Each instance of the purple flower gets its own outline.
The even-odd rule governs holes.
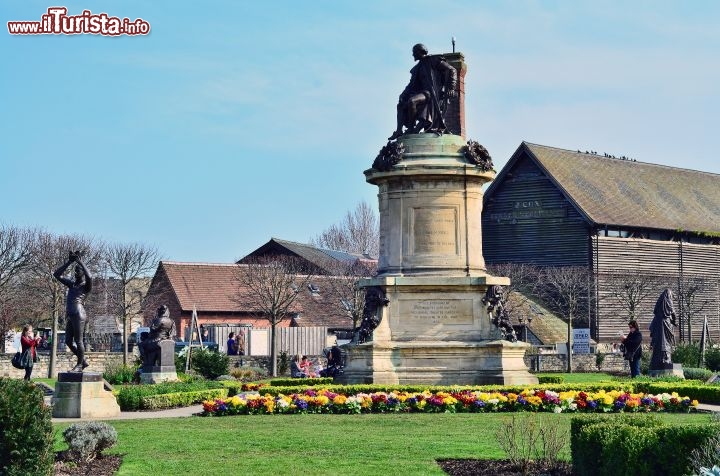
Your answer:
[[[650,406],[653,404],[653,400],[651,398],[647,397],[643,397],[641,400],[641,404],[645,406]]]
[[[593,400],[587,402],[588,407],[593,410],[597,408],[597,402]]]
[[[481,408],[485,406],[486,406],[485,402],[481,400],[475,400],[473,403],[474,406]]]
[[[295,399],[293,402],[297,407],[300,410],[307,410],[308,406],[307,402],[305,400],[299,399]]]
[[[614,404],[614,408],[617,410],[619,410],[623,409],[626,405],[626,403],[625,402],[618,399]]]

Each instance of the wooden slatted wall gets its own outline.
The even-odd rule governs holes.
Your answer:
[[[313,356],[322,355],[322,351],[327,345],[327,327],[289,327],[287,328],[277,328],[278,336],[277,334],[278,352],[287,351],[289,355],[304,355]]]
[[[482,225],[484,258],[488,264],[509,263],[530,263],[542,266],[588,266],[590,261],[587,237],[587,224],[581,216],[535,164],[526,157],[518,161],[492,197],[484,202]]]
[[[712,338],[716,343],[720,337],[720,271],[718,263],[720,247],[713,245],[697,245],[668,241],[593,236],[592,240],[593,258],[593,268],[596,275],[598,306],[598,318],[596,322],[596,333],[600,342],[613,342],[618,340],[618,332],[627,333],[627,310],[615,301],[611,295],[610,289],[617,273],[637,274],[655,278],[655,292],[637,309],[636,318],[641,329],[649,342],[648,328],[652,319],[656,300],[666,287],[675,293],[675,308],[682,326],[675,331],[676,339],[686,338],[688,317],[681,312],[682,286],[694,282],[700,282],[702,290],[699,294],[700,301],[707,301],[702,313],[689,316],[692,327],[692,340],[698,340],[704,315],[708,315]]]

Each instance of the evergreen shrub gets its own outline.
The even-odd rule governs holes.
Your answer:
[[[117,443],[117,433],[115,429],[107,423],[101,422],[84,422],[74,424],[65,429],[63,433],[63,437],[69,448],[68,453],[69,459],[78,462],[85,462],[90,461],[100,456],[103,451],[113,446]]]
[[[212,380],[222,375],[228,374],[229,358],[226,354],[224,354],[206,349],[193,349],[191,355],[191,367],[205,378]]]
[[[8,476],[41,475],[48,475],[52,472],[54,461],[53,442],[54,438],[50,407],[44,405],[44,394],[35,384],[18,379],[0,378],[0,474]]]

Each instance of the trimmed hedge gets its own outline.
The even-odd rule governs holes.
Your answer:
[[[333,385],[333,377],[322,377],[320,378],[278,378],[270,380],[270,386],[277,387],[283,386],[286,387],[296,386],[305,387],[311,387],[321,385]]]
[[[115,387],[116,398],[122,411],[131,411],[145,409],[143,399],[149,396],[176,393],[182,393],[202,391],[212,389],[223,389],[225,388],[221,382],[207,381],[196,381],[194,382],[169,382],[157,384],[141,385],[127,385],[120,388]]]
[[[9,476],[40,475],[48,475],[52,472],[54,460],[53,444],[54,438],[50,407],[45,405],[43,392],[34,384],[18,379],[0,378],[0,475]]]
[[[154,410],[188,406],[208,400],[223,399],[228,397],[228,389],[211,389],[188,392],[183,392],[152,395],[141,398],[140,403],[140,408],[146,410]]]
[[[560,384],[564,383],[564,377],[560,375],[538,375],[538,379],[540,384]]]
[[[466,390],[492,392],[506,392],[519,393],[526,389],[543,390],[551,390],[557,392],[576,390],[582,390],[588,392],[620,390],[634,392],[632,381],[627,382],[603,382],[587,384],[570,383],[566,384],[511,385],[458,386],[436,385],[395,385],[373,384],[329,385],[323,385],[322,388],[337,393],[351,394],[385,392],[422,392],[426,390],[433,392],[453,392]],[[289,395],[295,393],[301,393],[307,386],[294,386],[274,387],[264,387],[259,390],[260,394],[276,396],[280,394]]]
[[[720,404],[720,386],[710,385],[705,385],[701,382],[697,381],[679,383],[668,383],[660,382],[647,385],[647,390],[643,389],[638,391],[652,394],[669,393],[676,392],[682,396],[686,396],[694,400],[709,404]]]
[[[600,415],[574,416],[571,421],[571,450],[574,473],[591,476],[637,476],[674,475],[681,476],[690,472],[691,468],[686,456],[705,441],[720,432],[720,423],[705,425],[664,425],[654,416],[640,415],[605,416]]]

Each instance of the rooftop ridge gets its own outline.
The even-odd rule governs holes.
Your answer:
[[[720,173],[716,173],[686,168],[654,163],[633,159],[623,159],[619,157],[609,157],[594,153],[578,152],[578,149],[573,150],[529,142],[524,140],[523,143],[529,146],[539,147],[547,149],[562,151],[586,157],[594,157],[600,159],[616,160],[622,162],[633,163],[650,166],[674,170],[686,171],[687,172],[705,174],[715,176],[720,176]]]

